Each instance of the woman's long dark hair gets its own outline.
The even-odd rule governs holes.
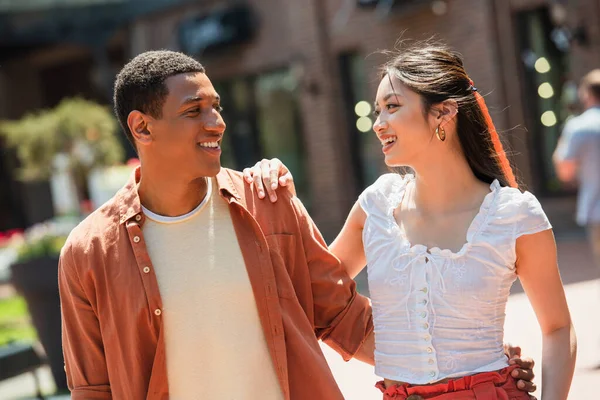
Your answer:
[[[421,96],[426,117],[434,105],[449,99],[455,100],[458,104],[456,128],[460,145],[471,169],[476,177],[483,182],[490,183],[497,178],[502,186],[518,187],[514,174],[494,126],[483,98],[474,87],[464,68],[462,57],[442,44],[427,41],[400,48],[393,52],[391,59],[381,67],[381,77],[394,76],[406,86]]]

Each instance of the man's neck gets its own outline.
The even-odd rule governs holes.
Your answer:
[[[592,98],[590,100],[589,98],[587,104],[584,104],[584,109],[587,110],[595,108],[600,108],[600,100],[596,100]]]
[[[165,179],[157,179],[146,176],[142,167],[140,180],[138,184],[138,191],[142,205],[149,210],[159,215],[172,217],[184,215],[195,209],[202,201],[207,194],[207,183],[209,178],[203,177],[190,181],[183,181],[171,178]]]

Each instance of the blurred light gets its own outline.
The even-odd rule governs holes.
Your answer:
[[[542,124],[547,127],[551,127],[555,125],[556,125],[557,121],[556,114],[552,111],[547,111],[542,114],[541,119]]]
[[[568,28],[564,27],[557,27],[552,30],[550,36],[557,48],[564,52],[568,51],[570,47],[571,38],[572,34]]]
[[[539,96],[545,99],[551,98],[554,94],[553,88],[552,87],[550,83],[546,82],[543,82],[538,88],[538,92]]]
[[[566,8],[563,4],[558,4],[558,2],[552,2],[554,3],[550,5],[550,15],[555,25],[562,25],[566,22],[568,13]]]
[[[521,56],[523,63],[529,68],[534,68],[535,62],[537,61],[538,57],[534,51],[530,49],[526,49],[522,52]]]
[[[363,116],[357,120],[356,125],[357,129],[361,132],[365,133],[370,131],[372,127],[372,122],[370,118],[369,117]]]
[[[550,71],[551,67],[548,61],[545,57],[541,57],[536,60],[536,61],[534,66],[537,72],[540,73],[546,73]]]
[[[359,101],[355,106],[355,113],[360,117],[365,117],[369,115],[371,111],[371,105],[366,101]]]
[[[436,16],[442,16],[446,14],[448,9],[448,6],[446,1],[440,0],[435,0],[437,1],[433,1],[431,5],[432,11]]]

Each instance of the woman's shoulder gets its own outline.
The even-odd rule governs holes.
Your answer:
[[[509,187],[504,187],[499,190],[498,198],[496,204],[496,220],[502,221],[505,224],[511,222],[515,222],[515,232],[517,237],[524,234],[528,234],[551,228],[551,225],[545,213],[541,204],[535,195],[531,192]]]
[[[392,204],[397,204],[408,182],[414,178],[411,174],[403,175],[395,173],[388,173],[382,175],[372,184],[365,189],[360,195],[358,200],[360,205],[367,214],[374,209],[384,209],[388,207]]]

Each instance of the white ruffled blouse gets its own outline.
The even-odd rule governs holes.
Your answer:
[[[409,243],[394,217],[393,211],[400,203],[407,184],[415,178],[411,175],[385,174],[359,196],[359,204],[367,215],[363,232],[363,240],[368,266],[368,279],[373,308],[376,346],[375,357],[376,365],[375,372],[380,377],[417,384],[436,382],[442,379],[501,369],[509,365],[503,351],[503,331],[506,305],[511,285],[516,280],[515,261],[515,245],[517,237],[550,229],[550,224],[537,199],[530,193],[507,187],[501,187],[498,181],[494,181],[467,233],[467,241],[458,252]]]

